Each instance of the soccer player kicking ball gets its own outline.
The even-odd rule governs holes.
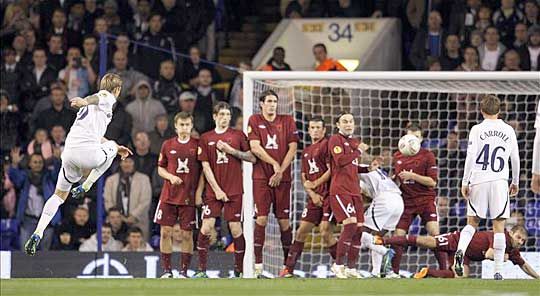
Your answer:
[[[468,146],[461,191],[464,198],[468,200],[467,215],[467,224],[461,232],[457,251],[455,255],[454,266],[457,276],[463,276],[463,257],[481,219],[486,219],[489,209],[489,216],[493,223],[493,230],[494,234],[493,243],[495,267],[494,280],[502,280],[501,272],[504,259],[504,251],[506,247],[505,234],[504,236],[505,220],[510,216],[509,196],[517,195],[520,173],[520,163],[518,143],[514,129],[498,117],[500,110],[500,100],[495,96],[490,95],[482,97],[480,108],[484,119],[481,123],[473,126],[469,134]],[[508,186],[509,169],[508,162],[511,158],[512,174],[512,183]]]
[[[256,277],[262,277],[263,267],[263,249],[265,238],[265,229],[268,219],[268,215],[272,207],[279,224],[281,232],[281,240],[284,256],[284,265],[287,258],[292,239],[292,232],[289,219],[290,211],[291,163],[296,156],[298,137],[294,119],[291,115],[277,115],[278,95],[270,89],[262,93],[259,98],[261,113],[252,115],[248,122],[248,138],[252,153],[259,159],[253,167],[253,191],[256,220],[254,234],[255,273]]]
[[[343,230],[338,241],[335,262],[331,268],[338,278],[362,278],[356,269],[361,245],[363,216],[363,205],[358,174],[359,172],[359,163],[358,159],[361,155],[368,147],[365,143],[360,143],[352,137],[355,129],[355,123],[353,115],[349,113],[342,113],[337,119],[336,124],[339,132],[328,139],[328,147],[330,154],[331,180],[329,194],[331,209],[338,223],[343,223]],[[345,267],[345,256],[347,259],[347,267]]]
[[[427,149],[421,148],[417,154],[410,156],[403,155],[399,150],[393,156],[394,166],[394,178],[399,185],[402,195],[404,203],[404,211],[396,227],[395,235],[400,236],[404,236],[408,231],[412,222],[416,216],[420,216],[429,235],[434,236],[440,234],[439,229],[437,212],[435,202],[436,192],[435,188],[438,180],[438,169],[435,157],[433,153]],[[386,274],[386,278],[399,278],[399,274],[400,264],[404,249],[399,246],[395,248],[395,255],[392,260],[393,271]],[[407,128],[407,134],[415,135],[422,141],[422,130],[415,123]],[[446,269],[447,259],[446,253],[440,252],[441,253],[435,253],[440,269]]]
[[[62,167],[58,177],[55,192],[44,204],[42,213],[35,231],[24,246],[25,253],[34,256],[44,231],[57,212],[58,208],[67,198],[73,184],[79,182],[85,169],[92,169],[84,183],[71,190],[73,198],[77,199],[87,192],[103,173],[109,168],[117,154],[124,159],[133,153],[128,148],[118,145],[113,141],[108,140],[103,137],[112,118],[113,106],[121,91],[123,81],[117,74],[107,74],[100,80],[100,92],[83,98],[76,97],[71,100],[71,107],[80,109],[66,139],[64,150],[62,154]]]
[[[291,247],[286,263],[286,266],[280,274],[281,277],[294,277],[293,272],[297,261],[301,256],[304,246],[305,240],[316,224],[320,226],[321,237],[324,243],[328,248],[330,254],[335,261],[336,253],[337,243],[333,235],[333,228],[330,222],[332,216],[328,196],[330,173],[328,161],[328,141],[326,137],[325,121],[320,117],[314,117],[308,121],[308,132],[311,138],[312,144],[303,150],[302,159],[302,168],[301,175],[303,184],[309,199],[307,204],[302,213],[302,219],[296,233],[295,241]]]
[[[376,238],[377,243],[384,244],[389,244],[393,246],[417,246],[434,250],[448,253],[449,265],[451,268],[461,233],[457,231],[436,236],[415,236],[411,235],[405,236],[397,236],[389,238]],[[505,260],[508,259],[515,265],[519,265],[524,272],[534,278],[539,280],[540,276],[535,271],[521,256],[519,250],[527,240],[527,230],[522,226],[516,225],[508,232],[504,233],[506,242],[505,255]],[[463,275],[468,278],[469,272],[469,262],[472,261],[480,262],[486,259],[493,260],[494,256],[493,242],[493,232],[482,231],[475,233],[465,254],[464,259],[464,270]],[[425,267],[413,276],[418,279],[427,277],[446,278],[453,278],[456,276],[453,270],[450,268],[443,270],[441,269],[437,270]]]
[[[243,188],[242,183],[242,161],[256,162],[255,156],[250,152],[247,138],[243,132],[229,127],[231,119],[231,108],[226,102],[220,102],[213,107],[213,118],[217,128],[202,135],[199,142],[200,152],[197,159],[201,162],[206,181],[206,188],[204,200],[202,226],[198,236],[199,271],[195,274],[194,278],[207,278],[206,270],[207,265],[210,235],[211,231],[214,227],[216,218],[221,216],[222,209],[232,235],[235,249],[235,256],[234,271],[236,278],[242,275],[245,244],[241,222]]]
[[[199,141],[191,136],[191,131],[193,127],[193,118],[188,112],[181,112],[175,115],[174,122],[177,136],[167,140],[162,145],[158,162],[158,175],[164,179],[164,183],[154,217],[154,223],[161,224],[160,237],[161,264],[164,272],[160,278],[172,278],[171,260],[173,227],[179,219],[181,231],[181,256],[180,277],[186,278],[193,251],[193,240],[192,231],[195,224],[196,214],[195,206],[199,206],[202,202],[202,194],[204,186],[204,178],[197,157],[199,150]]]

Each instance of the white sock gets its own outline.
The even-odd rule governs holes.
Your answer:
[[[383,255],[379,254],[380,253],[373,251],[375,250],[370,250],[371,259],[372,263],[372,272],[370,272],[374,275],[379,275],[381,272],[381,267],[382,263]]]
[[[494,255],[495,269],[495,273],[499,273],[502,271],[502,267],[504,262],[504,256],[506,247],[506,243],[505,234],[503,233],[494,233],[494,239],[493,243]]]
[[[57,195],[53,194],[46,202],[44,205],[41,216],[39,220],[38,224],[34,233],[39,235],[41,239],[43,237],[43,233],[50,222],[55,215],[60,205],[65,201]]]
[[[373,235],[369,233],[364,232],[361,239],[362,245],[362,246],[374,251],[382,255],[383,255],[387,252],[387,248],[381,245],[375,245],[373,242]]]
[[[82,187],[86,193],[87,192],[88,192],[96,181],[97,181],[102,174],[102,173],[95,169],[92,169],[86,180],[83,182]]]
[[[460,237],[457,250],[461,250],[464,255],[476,231],[474,227],[470,225],[466,225],[460,233]]]

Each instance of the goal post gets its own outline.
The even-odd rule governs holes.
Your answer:
[[[512,208],[522,210],[527,220],[527,207],[531,202],[540,203],[539,198],[528,192],[531,165],[533,129],[535,111],[540,97],[540,72],[301,72],[271,72],[249,71],[243,73],[243,125],[246,132],[249,116],[259,112],[258,95],[269,88],[279,93],[278,113],[294,115],[300,135],[299,153],[293,164],[293,175],[291,199],[291,227],[296,231],[306,199],[300,180],[299,156],[304,146],[309,144],[307,132],[307,120],[313,116],[322,116],[326,121],[328,134],[332,133],[336,116],[343,110],[351,111],[356,119],[357,129],[355,134],[371,146],[370,153],[374,155],[393,153],[408,121],[421,122],[426,134],[423,144],[434,152],[441,168],[438,186],[438,200],[446,199],[446,213],[439,218],[447,223],[441,226],[441,232],[455,230],[463,226],[461,219],[465,217],[459,197],[459,187],[462,172],[463,152],[462,142],[471,126],[480,120],[478,98],[484,94],[495,94],[504,102],[502,116],[517,129],[520,142],[523,181],[520,185],[523,191]],[[244,278],[254,278],[254,211],[252,185],[252,165],[244,162],[243,169],[243,223],[246,245],[244,261]],[[300,271],[309,276],[326,272],[324,266],[329,267],[330,259],[323,249],[316,228],[307,241],[302,257],[299,261]],[[264,269],[268,276],[276,276],[282,265],[282,256],[279,227],[275,218],[269,217],[264,250]],[[432,263],[433,259],[429,251],[410,249],[402,262],[402,268],[411,271],[419,267],[414,265]],[[361,251],[361,271],[368,265],[367,252]]]

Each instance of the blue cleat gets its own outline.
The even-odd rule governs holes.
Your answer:
[[[463,269],[464,257],[463,251],[459,250],[457,250],[454,256],[454,269],[457,276],[462,277],[464,268]]]
[[[195,274],[194,274],[192,278],[201,278],[205,279],[209,277],[208,276],[205,271],[199,271]]]
[[[501,274],[499,273],[495,273],[494,276],[494,280],[503,280],[503,278]]]
[[[391,273],[389,272],[392,271],[392,260],[395,254],[395,251],[391,248],[389,248],[387,252],[383,257],[382,268],[381,273],[380,271],[381,276],[385,276]]]
[[[82,189],[82,184],[78,186],[71,189],[71,194],[73,198],[78,200],[82,198],[85,192],[83,188]]]
[[[24,248],[24,252],[28,255],[33,256],[36,254],[37,248],[41,239],[38,235],[34,233],[31,236],[25,244]]]

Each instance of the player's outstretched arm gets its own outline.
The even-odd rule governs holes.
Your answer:
[[[526,261],[520,268],[527,274],[532,277],[536,279],[540,279],[540,276]]]
[[[232,147],[227,143],[220,140],[216,143],[216,147],[220,150],[237,158],[238,159],[249,162],[254,163],[256,162],[256,158],[254,154],[250,151],[241,151]]]
[[[468,144],[466,158],[464,167],[464,171],[462,181],[462,187],[461,191],[463,196],[467,199],[468,197],[469,190],[468,188],[476,155],[477,149],[476,137],[475,136],[476,132],[475,125],[469,133]]]
[[[202,161],[203,172],[206,179],[210,185],[216,196],[216,199],[219,200],[228,201],[228,198],[219,185],[216,180],[210,165],[208,161]]]
[[[310,180],[303,181],[304,187],[307,189],[314,189],[318,187],[322,184],[328,181],[331,177],[331,172],[329,168],[322,176],[317,179],[313,181],[308,181]],[[330,168],[330,166],[331,165],[327,164],[327,167]]]
[[[198,184],[195,193],[195,202],[196,206],[201,206],[202,204],[202,195],[204,190],[205,178],[204,173],[201,172],[198,182]]]
[[[310,188],[304,187],[306,192],[316,206],[321,207],[323,203],[323,197],[318,194],[313,190]],[[305,176],[305,172],[301,174],[302,183],[305,184],[308,182]]]
[[[295,158],[297,150],[297,146],[298,146],[297,142],[292,142],[288,144],[288,149],[287,153],[284,158],[282,163],[281,166],[282,171],[283,171],[288,167],[290,166],[293,159]]]
[[[169,181],[173,185],[179,185],[184,181],[179,177],[169,173],[164,167],[158,166],[158,175],[165,180]]]
[[[515,196],[518,192],[519,188],[520,170],[520,166],[519,147],[517,142],[517,138],[514,131],[513,135],[512,144],[512,150],[510,156],[511,163],[512,167],[512,183],[510,187],[510,196]]]

